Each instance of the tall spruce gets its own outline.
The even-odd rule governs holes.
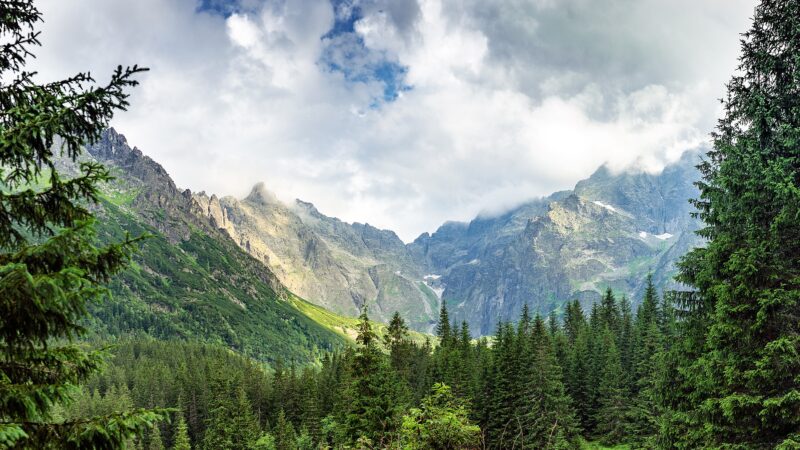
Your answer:
[[[620,354],[615,343],[613,332],[606,326],[599,336],[598,355],[598,367],[600,371],[599,382],[597,388],[597,401],[598,407],[595,413],[595,427],[594,432],[603,443],[611,445],[622,442],[627,432],[627,409],[626,392]]]
[[[520,375],[524,381],[523,390],[519,393],[522,398],[520,404],[524,435],[522,441],[522,448],[541,449],[570,448],[578,446],[576,417],[562,381],[562,373],[555,354],[552,339],[541,317],[537,315],[532,324],[530,333],[525,338],[529,341],[530,349]]]
[[[351,374],[352,380],[347,395],[350,401],[344,419],[349,437],[351,441],[368,440],[375,445],[387,445],[393,440],[393,435],[397,430],[402,413],[407,401],[408,393],[403,384],[399,382],[390,367],[386,357],[381,352],[377,345],[378,339],[369,320],[365,306],[359,318],[357,341],[358,347],[352,361]]]
[[[97,163],[77,162],[86,144],[96,142],[115,112],[128,107],[126,89],[137,84],[133,77],[144,69],[117,67],[108,83],[98,87],[88,72],[64,80],[41,84],[34,83],[34,73],[23,70],[39,40],[35,28],[43,18],[31,0],[3,1],[0,17],[0,80],[0,279],[0,447],[55,448],[120,447],[134,435],[149,429],[160,416],[157,411],[120,412],[110,416],[59,421],[52,414],[54,405],[69,401],[72,386],[85,382],[100,366],[104,356],[71,343],[86,332],[80,322],[87,315],[86,303],[102,299],[107,292],[102,285],[127,264],[135,239],[101,247],[96,244],[91,206],[99,200],[98,184],[111,179],[108,171]],[[77,163],[80,172],[72,178],[64,178],[56,163],[60,156]]]
[[[188,433],[188,429],[182,413],[181,411],[178,416],[173,439],[174,443],[172,449],[175,450],[191,450],[191,446],[190,439]]]
[[[435,331],[436,335],[440,341],[440,345],[444,346],[448,344],[452,336],[451,330],[451,326],[448,312],[446,302],[442,300],[439,317]]]
[[[752,28],[743,36],[738,71],[730,80],[722,117],[713,135],[713,147],[701,165],[700,198],[694,202],[705,225],[699,234],[708,240],[707,245],[692,251],[682,260],[680,280],[697,289],[683,306],[693,317],[691,333],[699,334],[697,359],[682,358],[679,362],[685,368],[688,403],[683,406],[690,438],[696,445],[731,448],[800,448],[800,267],[800,80],[800,2],[793,0],[764,0],[756,7]]]
[[[655,447],[653,439],[658,430],[660,411],[657,400],[657,385],[661,372],[660,359],[664,353],[663,338],[659,325],[659,302],[656,290],[652,280],[652,276],[648,274],[644,296],[636,314],[635,328],[635,343],[633,357],[632,377],[633,381],[631,394],[632,398],[628,420],[629,424],[630,440],[639,447]]]

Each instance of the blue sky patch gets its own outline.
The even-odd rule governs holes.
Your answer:
[[[345,80],[350,83],[378,83],[382,85],[382,93],[374,98],[370,106],[374,108],[385,102],[391,102],[397,99],[401,92],[413,89],[405,81],[407,68],[384,52],[369,49],[355,29],[356,22],[364,16],[358,0],[331,0],[335,15],[335,20],[332,28],[320,38],[326,43],[319,62],[322,69],[343,74]],[[196,11],[229,17],[233,14],[256,14],[264,4],[264,0],[199,0]]]
[[[401,92],[411,90],[411,86],[405,83],[407,68],[391,58],[386,52],[369,49],[355,30],[355,23],[363,17],[363,13],[357,2],[350,0],[331,0],[335,13],[335,21],[331,30],[321,37],[327,44],[319,61],[328,70],[342,73],[347,81],[351,83],[379,83],[383,85],[382,96],[373,100],[371,107],[378,107],[381,102],[391,102],[398,98]]]

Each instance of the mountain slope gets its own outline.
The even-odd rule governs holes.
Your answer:
[[[112,281],[113,299],[92,306],[92,328],[101,336],[143,331],[159,338],[175,337],[190,338],[222,344],[263,361],[270,361],[280,358],[313,362],[321,352],[346,344],[347,340],[344,335],[318,323],[298,309],[299,299],[292,299],[274,275],[259,262],[244,252],[224,233],[196,212],[191,193],[178,190],[163,168],[134,148],[129,148],[124,137],[109,129],[98,143],[88,148],[88,156],[110,167],[117,179],[103,188],[104,201],[98,210],[98,232],[102,240],[119,239],[126,231],[133,235],[149,233],[131,267]]]
[[[398,310],[415,330],[432,331],[441,300],[447,302],[454,320],[466,320],[475,334],[491,334],[499,320],[515,320],[525,303],[542,314],[560,310],[565,301],[578,297],[587,308],[608,287],[638,300],[645,274],[652,272],[659,288],[674,285],[675,262],[689,249],[701,242],[693,232],[698,226],[687,200],[696,196],[695,156],[688,154],[659,174],[637,173],[615,174],[603,167],[571,189],[531,201],[498,216],[480,216],[468,223],[447,222],[432,234],[425,233],[407,246],[393,232],[358,223],[349,224],[320,213],[312,204],[298,200],[286,205],[259,183],[245,199],[179,191],[160,166],[124,144],[124,139],[113,132],[90,152],[125,175],[108,192],[109,201],[147,227],[154,229],[163,239],[191,257],[189,262],[206,261],[216,264],[236,249],[236,245],[251,256],[243,273],[250,273],[282,299],[286,289],[340,315],[355,316],[362,305],[369,305],[371,317],[385,321]],[[240,271],[209,267],[188,292],[212,289],[216,303],[227,297],[223,311],[234,305],[249,293],[238,288]],[[243,331],[228,335],[223,320],[214,320],[216,337],[235,343]],[[201,249],[214,248],[201,240],[208,239],[225,247],[214,255],[197,259]],[[225,275],[232,287],[216,286],[216,277]],[[169,291],[169,296],[183,296],[181,292]],[[348,332],[333,328],[335,332],[346,336]],[[179,279],[182,274],[168,274]]]
[[[498,217],[479,217],[469,223],[447,223],[432,235],[423,234],[409,246],[426,270],[439,276],[437,281],[454,318],[468,322],[480,335],[493,332],[498,320],[511,320],[518,316],[524,304],[544,314],[560,309],[565,301],[579,297],[587,307],[607,287],[638,299],[646,273],[652,272],[660,287],[671,286],[677,259],[687,250],[700,242],[693,232],[699,225],[690,216],[689,199],[697,195],[693,183],[698,176],[694,167],[695,157],[687,153],[682,159],[659,174],[631,173],[613,174],[603,166],[589,178],[578,183],[573,191],[560,192],[522,205]]]
[[[349,224],[321,214],[312,204],[300,201],[287,205],[281,202],[260,183],[242,201],[228,196],[221,199],[201,193],[193,195],[197,208],[217,226],[229,234],[242,248],[265,264],[289,290],[318,304],[341,314],[355,316],[363,304],[368,304],[371,317],[386,322],[395,311],[399,311],[414,329],[431,330],[440,305],[435,292],[423,282],[423,276],[414,258],[394,232],[378,229],[367,224]]]
[[[643,173],[613,173],[604,166],[569,190],[528,202],[498,216],[476,218],[469,223],[447,222],[432,234],[425,233],[407,246],[392,232],[357,223],[349,224],[322,214],[310,203],[298,201],[288,205],[281,202],[260,183],[242,200],[195,194],[196,211],[232,237],[243,249],[267,265],[290,290],[311,301],[344,315],[355,315],[362,304],[369,304],[372,316],[385,321],[397,309],[416,330],[432,331],[440,301],[446,301],[455,320],[466,320],[476,334],[490,334],[499,320],[514,320],[525,304],[543,314],[560,309],[565,301],[579,297],[587,307],[608,287],[638,300],[646,274],[652,272],[659,288],[674,286],[675,263],[683,253],[699,243],[688,199],[696,196],[695,156],[689,153],[658,175]]]

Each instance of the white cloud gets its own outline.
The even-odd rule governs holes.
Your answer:
[[[271,1],[253,12],[224,17],[197,11],[195,1],[47,0],[40,3],[46,20],[37,67],[47,79],[90,68],[105,77],[116,64],[138,63],[152,67],[133,94],[131,110],[116,117],[114,124],[136,146],[160,161],[182,187],[240,196],[259,180],[284,199],[298,197],[312,201],[326,214],[394,229],[406,240],[449,219],[468,219],[483,210],[493,210],[570,186],[602,164],[658,170],[686,149],[700,146],[714,122],[723,85],[735,66],[739,33],[747,29],[752,0],[521,1],[487,2],[480,0],[360,1],[364,15],[353,27],[370,51],[357,52],[358,38],[320,38],[333,27],[336,11],[326,0]],[[341,71],[331,70],[319,61],[324,52],[365,71],[380,57],[406,66],[405,83],[413,87],[394,101],[370,108],[385,88],[379,80],[348,81]]]

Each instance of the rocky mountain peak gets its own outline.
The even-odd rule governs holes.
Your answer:
[[[309,215],[309,216],[317,218],[322,218],[324,217],[315,206],[313,203],[304,201],[299,199],[295,199],[294,204],[298,212]]]
[[[257,182],[253,187],[248,195],[244,200],[254,203],[267,205],[280,203],[277,197],[272,191],[268,190],[264,182]]]

